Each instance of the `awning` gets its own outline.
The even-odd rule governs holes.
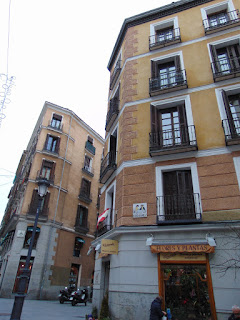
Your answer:
[[[32,232],[33,230],[33,226],[29,226],[28,228],[27,226],[27,232]],[[40,232],[40,228],[38,226],[36,229],[36,232]]]
[[[85,240],[79,237],[76,238],[77,242],[84,243],[85,243]]]

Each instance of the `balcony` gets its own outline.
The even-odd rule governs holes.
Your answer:
[[[55,130],[62,132],[63,128],[63,124],[59,121],[51,120],[48,122],[48,127]]]
[[[105,183],[116,169],[117,169],[116,158],[116,152],[110,151],[102,161],[100,171],[100,181],[101,183]]]
[[[110,108],[107,114],[106,121],[105,131],[106,130],[108,132],[113,124],[118,115],[119,111],[119,99],[117,99],[113,98],[110,102]]]
[[[149,152],[150,156],[157,156],[167,154],[178,153],[183,152],[194,151],[198,149],[197,144],[195,130],[195,126],[193,125],[190,126],[182,125],[176,129],[160,131],[156,133],[153,132],[149,133]]]
[[[220,31],[240,25],[240,23],[239,10],[233,10],[235,11],[226,12],[222,17],[218,17],[218,13],[216,13],[216,19],[213,20],[215,21],[211,21],[208,17],[208,19],[204,19],[203,22],[204,30],[206,35],[219,31]]]
[[[36,182],[40,182],[41,183],[46,182],[50,184],[51,185],[55,184],[54,183],[55,175],[47,176],[42,175],[40,169],[37,173]]]
[[[216,82],[232,78],[239,77],[240,75],[240,57],[236,57],[234,58],[226,58],[219,60],[213,61],[211,64],[212,71],[213,75],[214,82]]]
[[[150,51],[154,50],[167,46],[177,43],[181,42],[180,29],[178,28],[174,28],[176,29],[169,29],[169,31],[167,33],[163,32],[162,34],[160,33],[157,34],[149,37],[149,49]]]
[[[113,228],[113,226],[109,224],[104,224],[104,221],[100,223],[99,224],[98,228],[95,233],[95,237],[99,237],[109,231]]]
[[[157,225],[166,224],[171,224],[194,223],[198,223],[202,221],[201,207],[200,202],[200,197],[198,193],[193,193],[189,194],[182,194],[172,195],[158,196],[156,200],[157,200]]]
[[[112,90],[120,74],[121,70],[121,60],[118,60],[116,64],[113,72],[110,78],[110,90]]]
[[[78,197],[79,199],[80,200],[88,204],[90,204],[92,201],[92,197],[91,193],[84,191],[86,190],[80,189],[80,192]]]
[[[74,228],[76,232],[82,233],[85,234],[89,232],[89,222],[84,223],[80,221],[81,220],[77,218],[76,221]]]
[[[174,71],[165,73],[161,73],[161,77],[154,78],[150,78],[149,81],[149,92],[150,96],[155,96],[160,94],[174,91],[184,89],[188,88],[185,68],[184,70]]]
[[[92,177],[94,176],[94,168],[92,166],[86,165],[84,162],[82,169],[82,171]]]
[[[95,147],[92,145],[93,144],[88,141],[86,141],[85,148],[87,150],[92,154],[95,155]]]
[[[231,120],[228,119],[222,120],[222,126],[224,131],[225,137],[225,141],[227,146],[231,145],[240,144],[240,118],[236,118]]]

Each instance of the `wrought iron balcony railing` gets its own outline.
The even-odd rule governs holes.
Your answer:
[[[83,163],[82,171],[93,177],[94,175],[94,168],[93,167],[88,165],[85,163]]]
[[[200,197],[198,193],[192,193],[188,194],[183,194],[171,195],[157,196],[157,224],[172,223],[188,223],[201,222],[202,216],[201,212]]]
[[[149,152],[151,156],[155,156],[168,153],[175,153],[189,151],[197,150],[197,144],[195,130],[195,125],[186,126],[188,125],[182,125],[173,129],[160,131],[155,133],[153,132],[149,133]]]
[[[47,218],[48,217],[49,209],[50,208],[42,208],[44,209],[40,209],[39,215],[39,219],[43,218]],[[38,210],[34,208],[29,205],[28,208],[28,210],[27,215],[34,216],[36,215],[36,210]]]
[[[110,102],[110,108],[107,114],[106,121],[105,131],[109,131],[111,127],[118,115],[119,111],[119,99],[117,99],[113,98]]]
[[[222,120],[222,124],[225,136],[226,145],[240,144],[240,118],[236,118],[231,120],[227,119]]]
[[[112,151],[110,151],[102,161],[100,171],[100,181],[101,183],[105,183],[112,174],[117,168],[116,159],[116,152]]]
[[[104,234],[109,231],[113,228],[113,226],[109,224],[103,224],[103,222],[101,226],[101,223],[100,223],[98,228],[95,233],[95,237],[98,237]]]
[[[237,56],[239,57],[229,58],[225,58],[214,61],[211,64],[212,71],[213,73],[213,78],[215,82],[231,78],[238,77],[240,76],[240,56]]]
[[[51,176],[44,175],[40,172],[42,171],[40,169],[38,172],[37,170],[37,175],[36,180],[37,182],[41,181],[40,182],[46,181],[51,185],[55,184],[54,183],[55,175],[49,175]]]
[[[116,64],[113,72],[110,78],[110,90],[112,90],[120,74],[121,70],[121,65],[122,61],[120,60],[118,60]]]
[[[84,223],[78,218],[77,217],[75,224],[75,226],[74,227],[76,232],[84,233],[86,234],[89,230],[89,223],[88,221]]]
[[[92,201],[92,197],[91,193],[87,192],[83,189],[80,189],[79,196],[78,195],[79,200],[80,200],[86,203],[90,204]]]
[[[49,127],[56,130],[61,131],[63,130],[63,125],[62,123],[57,121],[57,122],[53,120],[50,120],[48,123],[48,127]]]
[[[95,147],[88,141],[86,141],[85,148],[89,151],[94,155],[95,155]]]
[[[218,13],[216,13],[216,18],[214,19],[209,18],[203,20],[203,23],[205,34],[209,34],[215,32],[216,32],[220,29],[226,29],[232,27],[234,27],[240,24],[240,21],[239,10],[235,10],[233,11],[227,12],[225,13],[221,16],[220,17]]]
[[[161,73],[161,76],[156,78],[150,78],[149,81],[149,92],[150,96],[153,96],[158,95],[164,92],[167,92],[174,91],[187,88],[187,83],[186,72],[184,68],[183,70],[166,72],[167,73]]]
[[[181,28],[177,28],[173,29],[169,29],[169,31],[159,32],[155,35],[149,36],[149,50],[153,50],[166,46],[181,42],[180,29]]]

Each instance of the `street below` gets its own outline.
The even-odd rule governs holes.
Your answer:
[[[61,305],[58,300],[51,301],[41,300],[29,300],[25,299],[22,312],[21,319],[22,320],[57,320],[85,319],[85,314],[91,314],[92,308],[92,304],[88,302],[86,307],[84,304],[78,304],[73,307],[71,303],[67,302]],[[9,320],[11,315],[14,299],[6,299],[0,298],[0,320]]]

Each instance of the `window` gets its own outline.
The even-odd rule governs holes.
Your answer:
[[[73,254],[74,257],[78,257],[80,256],[80,252],[83,246],[83,245],[85,242],[82,238],[78,237],[75,237],[74,247]]]
[[[223,119],[223,125],[226,137],[226,141],[233,139],[239,139],[240,137],[240,93],[233,94],[225,92],[227,91],[222,90],[222,95],[226,113],[227,119]]]
[[[88,208],[85,207],[81,205],[78,205],[77,212],[76,220],[75,225],[75,227],[78,227],[87,228],[88,224]]]
[[[28,226],[27,229],[24,242],[24,248],[28,248],[30,246],[30,242],[32,237],[33,226]],[[37,226],[36,231],[34,239],[33,248],[36,248],[36,246],[40,232],[40,227],[39,229]]]
[[[85,202],[90,203],[92,201],[91,198],[90,192],[91,186],[91,181],[86,180],[88,179],[82,178],[81,186],[80,190],[79,199]]]
[[[44,148],[44,150],[55,153],[58,153],[59,151],[60,142],[60,138],[58,137],[53,136],[49,134],[48,133],[46,140]]]
[[[34,215],[36,215],[36,213],[39,206],[40,214],[40,216],[47,216],[48,214],[48,206],[50,195],[49,191],[41,200],[38,194],[38,190],[33,190],[33,192],[31,202],[29,208],[29,214]]]
[[[51,122],[51,127],[55,128],[56,129],[61,130],[61,128],[62,116],[57,114],[53,114],[53,116]]]
[[[188,105],[188,116],[187,118],[186,105],[185,101],[174,102],[176,103],[166,103],[162,105],[151,105],[151,121],[150,144],[150,154],[151,156],[164,154],[167,153],[179,152],[195,150],[197,149],[197,145],[195,132],[195,128],[192,121],[192,117],[190,112],[190,108]]]
[[[121,70],[121,63],[122,63],[121,59],[121,55],[120,53],[117,59],[116,58],[116,63],[114,67],[113,71],[110,77],[110,89],[111,91],[114,87],[120,74]]]
[[[205,34],[211,34],[211,33],[219,31],[219,29],[225,29],[233,27],[239,25],[240,22],[238,10],[235,10],[234,6],[232,1],[224,1],[224,2],[212,5],[201,9],[202,16],[203,20],[203,24],[205,32]]]
[[[93,145],[93,138],[89,136],[88,136],[85,146],[86,149],[94,155],[95,155],[95,147]]]
[[[52,161],[44,160],[43,159],[42,165],[39,176],[39,178],[49,180],[54,180],[54,174],[56,163]]]
[[[84,169],[87,171],[91,172],[92,170],[92,165],[91,167],[92,160],[89,156],[85,155],[84,165]]]
[[[196,222],[201,220],[201,214],[200,191],[198,180],[197,168],[196,163],[189,163],[187,164],[163,166],[156,168],[156,174],[157,206],[157,213],[158,223],[163,223],[171,221],[174,222],[180,221],[189,222]]]
[[[223,80],[227,78],[240,75],[240,47],[239,43],[233,43],[231,44],[225,43],[217,45],[210,45],[210,49],[212,58],[212,68],[214,77],[214,81]]]
[[[164,59],[154,60],[151,61],[151,77],[149,85],[149,91],[151,96],[153,96],[162,93],[162,91],[170,91],[182,89],[187,87],[186,77],[185,70],[182,69],[181,64],[180,55],[169,57]]]
[[[179,27],[178,26],[178,20],[176,16],[175,18],[168,20],[163,21],[153,24],[151,24],[150,29],[149,46],[149,50],[153,50],[169,45],[176,43],[181,42],[180,31]]]

